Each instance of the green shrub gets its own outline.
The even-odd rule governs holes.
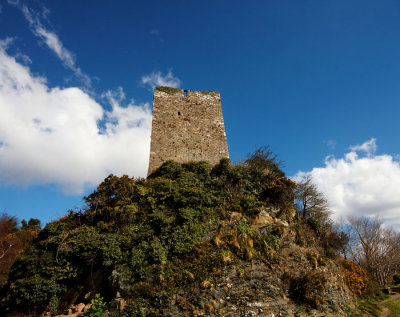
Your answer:
[[[101,294],[96,294],[94,298],[91,301],[91,306],[88,311],[84,313],[84,317],[102,317],[106,316],[105,313],[106,309],[106,305],[103,301],[103,298],[99,295]]]

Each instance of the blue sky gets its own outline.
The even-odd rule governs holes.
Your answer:
[[[151,120],[152,86],[162,84],[193,90],[220,90],[231,160],[237,162],[258,146],[269,145],[284,163],[286,174],[297,179],[310,174],[317,185],[327,196],[337,219],[349,215],[379,215],[388,223],[400,229],[399,103],[400,99],[400,3],[396,1],[248,1],[245,6],[244,1],[42,1],[0,0],[0,210],[21,218],[38,217],[44,222],[56,219],[68,210],[81,207],[83,195],[89,193],[110,173],[144,176],[147,169]]]

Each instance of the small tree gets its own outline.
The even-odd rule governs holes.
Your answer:
[[[312,181],[311,177],[307,177],[298,183],[295,190],[296,200],[296,208],[307,224],[316,234],[318,236],[327,256],[334,258],[341,251],[345,248],[348,243],[349,238],[346,233],[340,230],[333,222],[330,217],[330,212],[328,202],[324,195],[320,192]]]
[[[296,190],[296,206],[299,212],[304,219],[312,218],[316,220],[320,223],[325,222],[329,217],[329,213],[328,202],[322,193],[318,191],[316,185],[312,181],[311,177],[308,177],[298,183]]]
[[[286,176],[281,169],[282,165],[282,161],[278,160],[276,155],[275,155],[270,151],[269,146],[263,146],[256,149],[254,153],[248,155],[246,160],[241,163],[243,164],[251,169],[258,171],[271,176],[275,179]]]
[[[41,230],[41,222],[40,220],[35,218],[30,218],[28,222],[26,220],[22,220],[21,223],[21,230],[29,230],[33,231],[38,232]]]

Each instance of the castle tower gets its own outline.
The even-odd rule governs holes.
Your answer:
[[[207,161],[213,165],[217,164],[221,158],[229,158],[224,124],[221,105],[220,96],[219,92],[206,92],[185,90],[167,87],[157,87],[154,91],[151,144],[148,175],[168,160],[173,160],[178,162],[201,161]]]

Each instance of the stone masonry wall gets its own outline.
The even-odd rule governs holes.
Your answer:
[[[174,160],[178,162],[200,161],[202,160],[210,162],[213,165],[218,163],[220,159],[229,157],[224,124],[221,105],[220,94],[217,92],[206,92],[194,91],[165,87],[157,87],[154,92],[151,144],[148,175],[157,168],[164,162],[168,160]]]

